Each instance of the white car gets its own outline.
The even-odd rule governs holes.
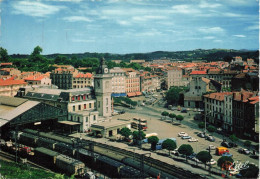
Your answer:
[[[216,161],[213,159],[212,159],[208,162],[205,163],[208,165],[212,165],[216,164]]]
[[[187,141],[189,142],[198,142],[198,139],[194,138],[192,138]]]
[[[195,157],[193,158],[192,159],[192,160],[198,163],[202,163],[200,160]]]
[[[210,149],[211,150],[215,150],[217,148],[213,145],[208,145],[210,146],[206,149],[209,150]]]
[[[184,132],[179,132],[181,133],[178,133],[179,138],[180,137],[184,136],[188,136],[188,134]]]

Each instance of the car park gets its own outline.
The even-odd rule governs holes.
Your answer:
[[[205,135],[202,133],[197,134],[198,137],[205,138]]]
[[[211,149],[209,150],[215,150],[217,148],[213,145],[208,145],[210,146],[205,149],[207,150]]]
[[[238,151],[240,153],[248,155],[251,153],[248,149],[243,148],[239,148]]]
[[[231,153],[225,152],[221,155],[223,156],[232,157],[233,155]]]
[[[221,144],[221,146],[228,147],[226,148],[231,148],[231,147],[228,142],[223,141]]]
[[[216,164],[216,161],[213,159],[212,159],[208,162],[205,163],[208,165],[212,165]]]
[[[192,137],[190,136],[183,136],[180,138],[185,139],[190,139]]]
[[[181,133],[178,133],[179,138],[180,137],[184,136],[188,136],[188,134],[184,132],[179,132]]]
[[[190,142],[198,142],[198,139],[194,138],[191,138],[187,141]]]

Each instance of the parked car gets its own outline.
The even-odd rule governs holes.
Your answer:
[[[192,137],[190,136],[183,136],[180,138],[185,139],[190,139]]]
[[[171,110],[173,110],[173,111],[178,109],[176,108],[178,107],[172,107]]]
[[[192,160],[198,163],[202,163],[200,160],[195,157],[193,158],[192,159]]]
[[[192,158],[196,157],[197,154],[196,153],[192,153],[192,154],[186,157],[189,159],[194,159]]]
[[[181,113],[187,113],[187,109],[183,108],[181,111]]]
[[[205,163],[208,165],[212,165],[216,164],[216,161],[213,159],[212,159],[208,162]]]
[[[248,149],[243,148],[239,148],[238,151],[240,153],[248,155],[251,153]]]
[[[232,147],[237,147],[237,144],[232,142],[229,142],[229,145]]]
[[[180,137],[184,136],[188,136],[188,134],[184,132],[179,132],[181,133],[178,133],[179,138]]]
[[[197,134],[198,137],[205,138],[205,135],[202,133]]]
[[[225,152],[221,155],[223,156],[232,157],[233,155],[231,153]]]
[[[194,138],[192,138],[187,141],[189,142],[198,142],[198,139]]]
[[[224,142],[224,140],[221,144],[221,146],[228,147],[226,148],[231,148],[231,147],[228,142]]]
[[[169,152],[172,154],[176,156],[179,156],[180,155],[178,151],[178,148],[175,149]]]
[[[214,142],[215,140],[215,138],[213,136],[209,135],[210,136],[205,136],[205,139],[211,142]]]
[[[211,149],[209,150],[215,150],[217,148],[213,145],[208,145],[210,146],[205,149],[207,150]]]

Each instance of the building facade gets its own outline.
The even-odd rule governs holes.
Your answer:
[[[176,68],[178,67],[174,68],[170,70],[167,71],[167,76],[168,88],[169,90],[171,86],[183,86],[182,79],[182,69],[180,68]]]
[[[126,96],[126,80],[125,71],[123,70],[119,67],[115,67],[111,69],[110,68],[110,73],[112,76],[112,84],[111,82],[112,88],[112,96],[117,97],[122,96]]]

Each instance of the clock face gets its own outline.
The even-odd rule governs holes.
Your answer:
[[[108,68],[105,68],[104,71],[104,73],[108,73]]]

